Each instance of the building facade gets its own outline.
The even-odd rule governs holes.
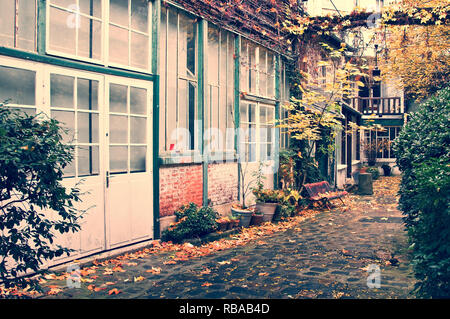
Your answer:
[[[5,0],[0,15],[0,99],[10,107],[60,120],[69,131],[64,141],[75,145],[75,160],[65,171],[64,185],[71,186],[82,180],[82,190],[88,192],[79,208],[89,209],[78,233],[61,236],[57,243],[75,250],[73,255],[53,261],[59,263],[103,252],[137,245],[159,237],[162,230],[174,220],[173,213],[179,206],[192,202],[201,205],[212,205],[221,213],[228,212],[231,204],[239,200],[244,187],[241,173],[250,176],[264,164],[263,172],[267,189],[275,187],[280,147],[288,147],[288,138],[275,127],[275,121],[286,115],[281,105],[289,99],[288,61],[292,61],[294,50],[290,44],[280,47],[270,40],[277,38],[274,16],[269,10],[258,12],[258,5],[249,0],[247,5],[254,14],[255,25],[242,24],[237,17],[230,16],[225,19],[227,8],[201,1],[121,0]],[[354,137],[340,137],[337,142],[342,147],[337,155],[338,161],[326,163],[327,172],[338,187],[344,186],[338,174],[344,169],[347,179],[360,159],[360,149],[354,141],[364,138],[356,133]],[[371,108],[365,108],[365,97],[358,97],[355,103],[343,108],[344,121],[360,122]],[[295,5],[290,10],[302,10]],[[242,8],[243,18],[249,18]]]

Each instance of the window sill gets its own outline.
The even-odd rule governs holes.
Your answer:
[[[339,164],[338,163],[337,168],[338,171],[343,170],[347,168],[347,165]]]
[[[194,151],[190,152],[179,153],[175,152],[167,152],[159,155],[160,165],[190,164],[199,164],[205,162],[204,156],[198,151]],[[215,162],[235,162],[237,159],[237,155],[235,151],[218,151],[205,154],[206,156],[206,162],[210,163]]]

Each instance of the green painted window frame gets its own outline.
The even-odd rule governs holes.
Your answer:
[[[199,23],[195,22],[195,74],[181,74],[179,68],[180,54],[180,46],[179,42],[180,32],[180,16],[193,20],[194,22],[196,18],[172,6],[161,9],[160,35],[158,35],[160,40],[160,48],[159,52],[160,56],[160,129],[159,152],[161,158],[192,156],[198,156],[201,141],[198,135],[200,113],[198,109],[199,101],[199,61],[199,48],[200,44],[199,27]],[[194,99],[192,107],[190,106],[192,101],[187,101],[187,107],[189,111],[186,120],[188,124],[189,128],[183,128],[189,130],[189,147],[179,150],[171,149],[171,139],[168,132],[170,121],[175,123],[174,129],[184,129],[179,126],[180,112],[179,106],[180,104],[179,88],[180,84],[186,82],[189,88],[193,87],[194,91],[191,97]],[[176,71],[171,80],[175,80],[175,90],[176,94],[175,101],[175,113],[168,113],[173,111],[169,101],[169,94],[168,90],[169,78],[169,41],[170,37],[169,22],[172,15],[176,16],[176,22],[177,26],[176,33],[176,49],[175,53]]]

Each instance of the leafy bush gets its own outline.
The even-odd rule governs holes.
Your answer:
[[[366,172],[372,174],[372,178],[373,180],[377,180],[379,178],[380,174],[380,173],[377,167],[367,167],[366,170]]]
[[[394,145],[394,150],[397,156],[397,164],[403,174],[399,192],[400,197],[399,206],[405,216],[404,220],[411,244],[415,274],[419,281],[416,287],[416,291],[419,296],[425,297],[446,298],[450,297],[450,142],[450,88],[446,88],[420,106],[418,112],[410,116],[407,124],[400,133]]]
[[[36,116],[30,116],[22,112],[13,111],[0,103],[0,257],[0,280],[7,288],[15,286],[22,288],[29,284],[35,288],[39,288],[35,281],[26,281],[21,275],[28,271],[38,271],[43,262],[70,252],[71,250],[58,245],[52,246],[56,231],[63,233],[71,231],[78,231],[80,227],[77,223],[81,214],[73,207],[73,203],[79,201],[80,190],[73,188],[68,193],[61,183],[63,176],[63,170],[71,161],[73,147],[62,144],[62,137],[63,131],[54,119],[38,120]],[[55,212],[52,217],[50,211]]]
[[[280,192],[277,190],[264,189],[260,188],[256,188],[252,190],[252,192],[256,198],[256,202],[263,203],[275,203],[279,202],[280,198]]]
[[[212,232],[216,230],[218,226],[217,223],[218,213],[210,207],[203,207],[199,208],[195,203],[190,203],[187,205],[182,206],[179,210],[175,212],[178,221],[163,232],[162,236],[163,240],[168,241],[179,242],[185,239],[204,235]]]

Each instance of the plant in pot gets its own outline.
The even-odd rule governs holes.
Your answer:
[[[381,167],[383,170],[384,176],[391,176],[392,170],[391,166],[387,164],[383,164]]]
[[[239,226],[244,227],[249,227],[254,211],[254,209],[247,206],[247,197],[250,193],[255,182],[255,178],[248,180],[247,177],[248,173],[247,172],[248,167],[248,163],[238,165],[239,175],[242,183],[241,194],[241,202],[232,204],[231,209],[232,216],[239,219]],[[257,173],[253,173],[250,175],[254,176],[258,179]],[[259,184],[260,180],[256,183]]]
[[[280,199],[280,195],[278,191],[274,190],[267,189],[263,189],[260,184],[260,187],[256,188],[252,191],[256,198],[256,202],[255,211],[263,214],[263,222],[272,221],[274,215],[278,205]]]
[[[228,218],[230,217],[220,217],[222,218],[218,218],[216,221],[218,225],[218,230],[220,231],[224,231],[228,229],[231,222],[232,221]]]

